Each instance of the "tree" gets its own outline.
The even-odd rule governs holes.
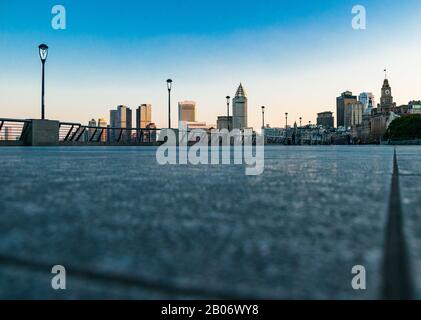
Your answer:
[[[413,115],[406,115],[396,119],[392,122],[387,130],[385,135],[385,139],[402,140],[421,139],[421,114],[417,114]]]

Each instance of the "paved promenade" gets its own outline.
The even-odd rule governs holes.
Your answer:
[[[103,147],[0,148],[0,298],[44,298],[51,299],[100,298],[156,299],[177,298],[249,298],[374,299],[395,296],[421,298],[421,147],[397,146],[395,164],[393,146],[347,146],[283,147],[266,147],[265,174],[255,177],[245,176],[243,166],[158,166],[155,157],[155,148]],[[67,290],[58,292],[50,287],[52,265],[64,265],[67,270]],[[364,265],[367,272],[367,291],[355,291],[351,286],[351,268],[356,265]],[[396,272],[400,268],[406,272]]]

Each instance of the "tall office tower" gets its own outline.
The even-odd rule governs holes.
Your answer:
[[[98,121],[98,127],[100,127],[101,128],[98,134],[99,136],[100,134],[100,142],[107,142],[107,123],[106,119],[104,119],[100,118]]]
[[[233,99],[233,106],[232,104],[233,112],[233,129],[238,129],[242,130],[248,128],[248,124],[247,113],[248,102],[246,94],[241,83],[240,83],[235,96]]]
[[[152,109],[150,104],[143,104],[137,108],[136,113],[136,129],[145,129],[152,121]]]
[[[352,95],[352,92],[348,91],[342,93],[340,97],[337,97],[337,127],[347,127],[345,121],[345,109],[346,105],[347,105],[358,102],[357,97]]]
[[[373,94],[373,93],[368,92],[364,92],[360,94],[358,100],[359,98],[359,102],[360,102],[363,104],[364,108],[364,110],[368,108],[369,106],[369,102],[371,98],[372,105],[375,105],[375,98]]]
[[[393,102],[393,100],[392,91],[387,78],[385,78],[381,91],[380,112],[385,113],[392,111],[396,108],[396,103]]]
[[[88,140],[92,140],[96,138],[92,137],[94,136],[96,129],[94,128],[89,128],[88,131]],[[91,127],[96,127],[97,125],[96,121],[97,120],[93,119],[89,121],[88,126]]]
[[[111,137],[111,141],[115,141],[122,138],[127,139],[131,138],[131,130],[124,130],[122,131],[117,129],[132,129],[132,111],[128,106],[119,105],[116,110],[110,110],[110,126],[113,128],[110,133]]]
[[[357,102],[355,103],[347,104],[345,107],[345,128],[350,128],[354,126],[358,125],[362,123],[362,117],[364,113],[364,106],[361,102]]]
[[[333,112],[331,112],[327,111],[327,112],[318,113],[317,118],[317,124],[318,126],[322,126],[325,128],[333,128],[334,126],[334,121]]]
[[[196,102],[192,101],[184,101],[178,103],[179,113],[179,122],[196,122]]]

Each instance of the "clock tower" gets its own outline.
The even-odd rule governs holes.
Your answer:
[[[396,106],[396,105],[393,101],[392,91],[387,78],[385,78],[381,91],[381,95],[380,108],[381,112],[388,112],[393,111]]]

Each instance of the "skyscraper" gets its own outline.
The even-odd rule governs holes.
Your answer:
[[[123,129],[132,129],[132,110],[126,106],[121,105],[115,110],[110,110],[110,125],[112,128]],[[113,129],[110,133],[111,137],[111,141],[117,141],[120,137],[124,139],[128,139],[131,135],[131,130],[122,130],[124,131]]]
[[[196,122],[196,102],[192,101],[184,101],[178,103],[179,113],[179,122]]]
[[[88,130],[88,140],[92,140],[94,139],[93,136],[95,133],[96,129],[94,128],[95,126],[96,128],[97,124],[95,119],[91,119],[88,124],[88,125],[90,128]]]
[[[364,111],[363,116],[370,117],[372,115],[373,109],[373,100],[370,98],[368,102],[368,106],[366,107]]]
[[[136,137],[137,141],[141,141],[142,143],[145,139],[147,134],[146,132],[141,130],[142,129],[146,129],[151,123],[152,112],[150,104],[143,104],[137,108],[136,113]]]
[[[98,127],[100,127],[101,128],[98,134],[101,135],[99,140],[101,141],[99,142],[107,142],[107,122],[106,120],[101,118],[101,119],[98,120]]]
[[[362,118],[364,111],[364,106],[361,102],[357,102],[355,103],[347,104],[345,107],[345,126],[346,128],[350,128],[353,126],[358,125],[362,123]]]
[[[375,105],[375,98],[373,94],[374,93],[368,92],[364,92],[360,94],[358,100],[359,98],[359,102],[360,102],[363,104],[364,110],[368,108],[369,106],[369,102],[371,98],[372,105]]]
[[[137,108],[136,113],[136,129],[145,129],[152,121],[152,109],[150,104],[143,104]]]
[[[357,96],[353,96],[352,92],[348,91],[346,91],[342,93],[340,97],[337,97],[337,127],[347,127],[345,121],[345,109],[346,105],[359,102],[357,101]],[[348,126],[350,126],[350,122],[349,120]]]
[[[241,83],[240,83],[235,96],[233,99],[233,129],[238,129],[242,130],[248,128],[248,120],[247,116],[248,108],[248,100],[245,92]]]

